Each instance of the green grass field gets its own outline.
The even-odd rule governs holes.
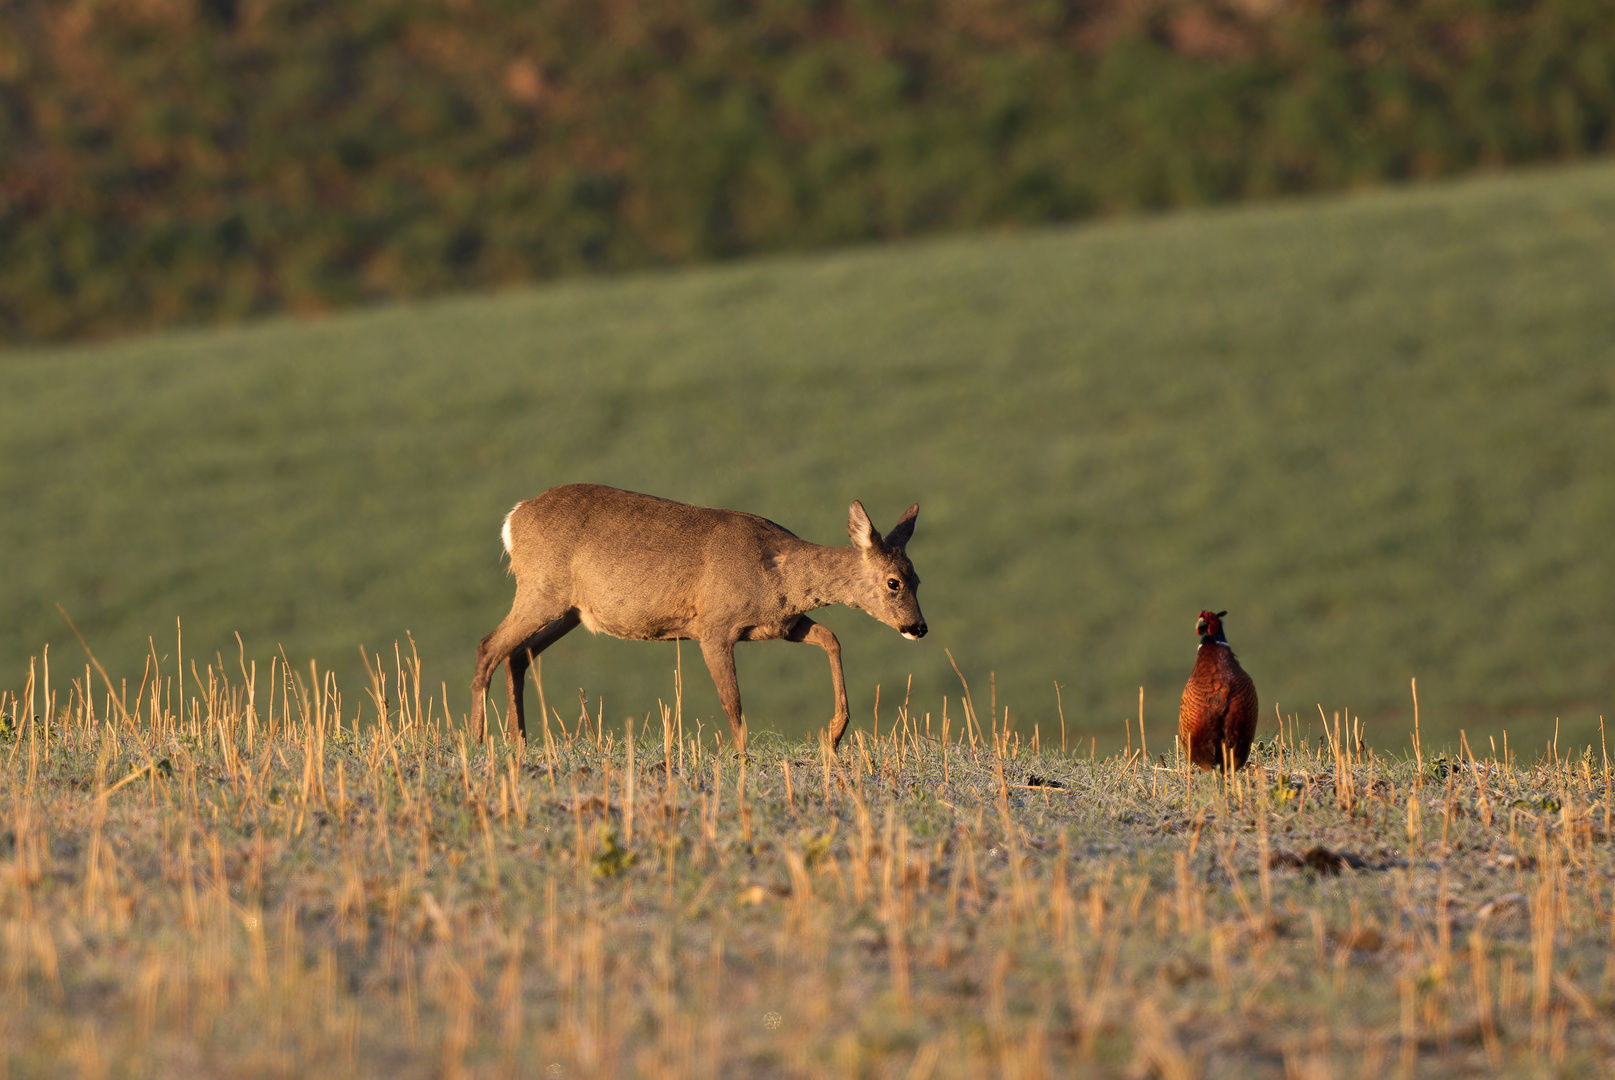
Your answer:
[[[148,647],[173,661],[179,618],[187,661],[235,656],[237,631],[262,673],[280,648],[305,675],[310,656],[334,668],[351,704],[363,684],[358,646],[385,654],[412,633],[430,687],[464,715],[473,649],[511,600],[496,533],[508,506],[557,483],[588,480],[764,514],[814,541],[843,543],[846,503],[860,497],[883,529],[920,501],[913,555],[932,634],[918,645],[844,608],[825,613],[844,644],[855,724],[905,692],[933,713],[959,688],[943,649],[950,649],[985,707],[994,695],[1024,733],[1055,727],[1058,681],[1071,737],[1119,746],[1142,684],[1151,746],[1169,750],[1199,608],[1227,608],[1229,633],[1272,714],[1364,716],[1372,743],[1404,747],[1415,676],[1428,739],[1499,736],[1540,748],[1562,716],[1564,739],[1587,740],[1613,700],[1615,618],[1615,166],[1605,165],[1063,230],[1009,233],[602,281],[78,348],[0,353],[0,684],[19,687],[47,642],[59,686],[85,662],[55,604],[66,607],[110,671],[137,684]],[[673,694],[674,648],[592,639],[580,630],[545,656],[547,699],[566,714],[580,686],[609,719],[650,714]],[[830,716],[830,687],[820,652],[767,643],[740,649],[741,684],[752,726],[800,735]],[[685,648],[687,716],[722,719],[694,648]]]

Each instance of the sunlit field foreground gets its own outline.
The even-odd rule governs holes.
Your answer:
[[[1252,767],[1228,782],[1177,768],[1172,746],[1137,747],[1102,760],[963,694],[944,704],[887,699],[840,751],[759,733],[741,762],[674,703],[636,722],[552,706],[526,746],[471,746],[433,689],[408,651],[373,663],[370,691],[344,696],[317,670],[163,664],[125,687],[82,665],[70,681],[38,664],[26,687],[4,693],[0,791],[0,1033],[9,1075],[159,1076],[936,1077],[1138,1076],[1543,1074],[1604,1068],[1613,1048],[1611,770],[1601,749],[1529,761],[1498,746],[1386,758],[1359,751],[1352,717],[1329,716],[1323,741],[1304,740],[1305,722],[1269,718]]]

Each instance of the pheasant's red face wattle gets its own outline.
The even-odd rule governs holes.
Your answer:
[[[1227,640],[1223,631],[1221,620],[1228,613],[1225,611],[1201,611],[1197,623],[1197,631],[1202,645],[1213,643],[1226,644]]]

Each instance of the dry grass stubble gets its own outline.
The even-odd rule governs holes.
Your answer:
[[[1360,751],[1349,718],[1309,746],[1282,720],[1247,771],[1225,784],[1136,750],[1102,760],[1068,754],[994,704],[985,726],[970,703],[902,704],[832,757],[825,746],[757,735],[747,762],[721,751],[678,711],[614,725],[583,708],[570,724],[553,709],[529,746],[471,747],[424,687],[417,658],[371,659],[373,687],[359,710],[321,673],[215,663],[178,672],[153,662],[133,695],[88,669],[63,688],[41,663],[26,687],[0,697],[0,979],[2,1063],[11,1075],[638,1076],[1036,1077],[1061,1075],[1358,1076],[1590,1069],[1615,1050],[1610,770],[1601,750],[1523,764],[1507,753],[1388,760]]]

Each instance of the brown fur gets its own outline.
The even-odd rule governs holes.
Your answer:
[[[651,641],[698,640],[741,752],[746,735],[732,651],[738,641],[782,640],[820,645],[829,656],[836,708],[830,731],[837,745],[850,719],[836,636],[804,613],[836,602],[863,610],[914,639],[927,630],[915,594],[919,581],[905,552],[917,515],[916,504],[883,540],[858,501],[849,507],[850,548],[810,544],[769,520],[742,512],[698,507],[599,485],[567,485],[517,505],[507,517],[503,533],[517,590],[511,613],[479,645],[473,682],[472,732],[480,738],[485,732],[485,696],[494,669],[503,661],[507,669],[507,721],[512,739],[525,735],[522,680],[531,659],[579,625],[620,638]]]

